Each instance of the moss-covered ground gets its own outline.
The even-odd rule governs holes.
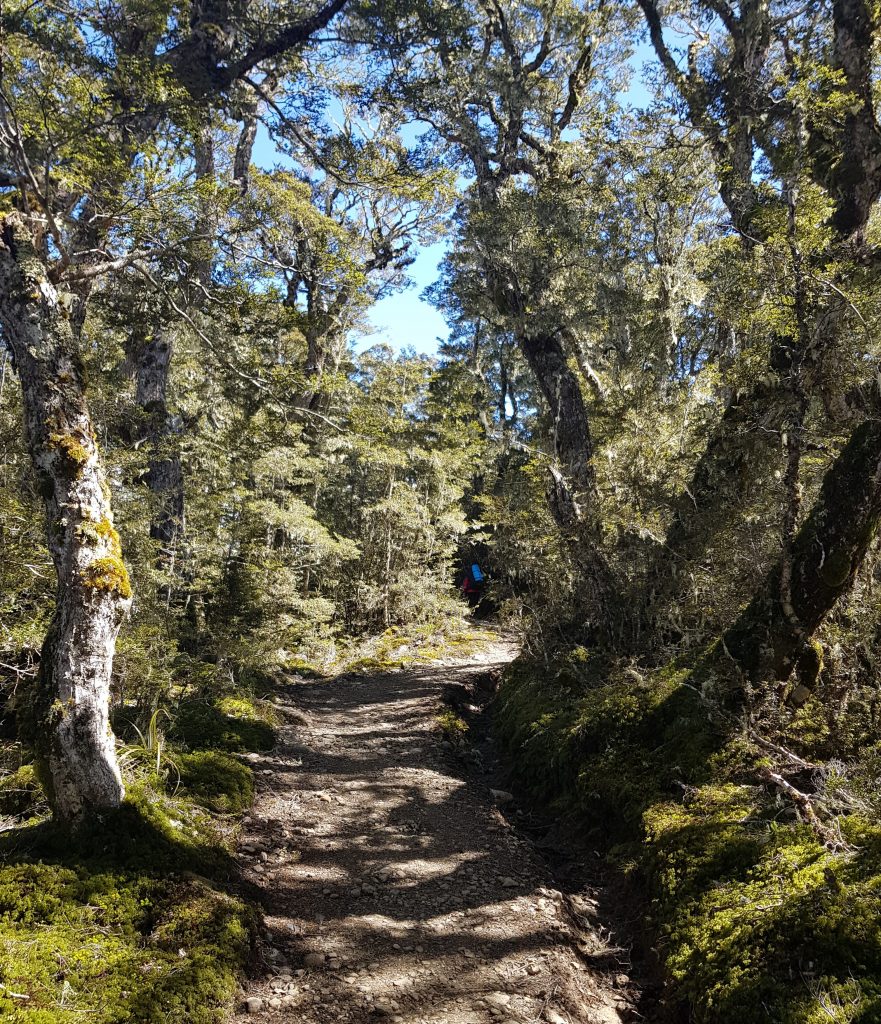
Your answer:
[[[73,838],[56,830],[49,820],[31,765],[5,769],[0,777],[0,848],[0,1019],[15,1024],[72,1024],[86,1019],[95,1024],[211,1024],[222,1019],[250,956],[255,917],[251,906],[226,891],[237,872],[228,851],[238,829],[234,816],[250,804],[253,794],[252,770],[232,752],[273,745],[272,715],[263,703],[237,694],[185,703],[168,722],[168,742],[149,727],[124,748],[128,793],[124,807]]]
[[[706,1024],[874,1024],[881,1021],[881,824],[870,802],[837,791],[832,766],[794,780],[821,812],[814,822],[767,775],[778,768],[748,728],[716,713],[700,691],[700,672],[676,663],[645,675],[595,662],[578,648],[551,668],[522,660],[510,670],[497,700],[496,727],[522,785],[580,827],[639,888],[647,909],[645,925],[661,958],[668,985],[666,1004],[672,1020],[692,1020]],[[877,758],[867,749],[847,772],[878,785]],[[810,743],[802,744],[801,757],[810,757]]]
[[[348,644],[333,648],[332,652],[324,651],[313,657],[290,657],[283,667],[287,671],[314,677],[332,677],[344,674],[396,671],[408,667],[430,664],[444,658],[465,656],[478,650],[494,637],[493,633],[478,629],[466,620],[451,617],[439,621],[402,627],[392,626],[378,634],[359,638]]]

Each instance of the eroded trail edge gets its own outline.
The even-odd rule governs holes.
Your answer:
[[[386,1019],[407,1024],[479,1024],[547,1021],[551,1024],[613,1024],[631,1019],[620,968],[601,969],[583,955],[591,944],[590,925],[573,913],[572,894],[561,895],[542,861],[498,808],[490,786],[441,743],[436,720],[444,687],[467,682],[503,666],[516,655],[516,645],[501,638],[470,657],[388,675],[289,685],[282,699],[291,716],[276,751],[252,757],[259,782],[256,804],[246,819],[239,850],[245,877],[259,889],[265,912],[259,949],[262,961],[237,1007],[233,1020],[286,1019],[308,1024]]]

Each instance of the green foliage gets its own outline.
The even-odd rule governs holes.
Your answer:
[[[467,722],[450,709],[446,709],[438,714],[436,718],[437,723],[440,730],[447,740],[455,744],[459,744],[463,742],[465,735],[469,727]]]
[[[28,764],[22,766],[15,771],[0,777],[0,815],[13,816],[21,816],[40,809],[42,805],[42,790],[33,765]]]
[[[122,749],[119,759],[121,765],[134,760],[146,762],[147,766],[158,775],[163,765],[163,760],[167,760],[165,738],[159,724],[161,717],[171,718],[167,711],[157,708],[151,716],[146,728],[142,731],[134,722],[130,724],[136,735],[139,742],[126,744]]]

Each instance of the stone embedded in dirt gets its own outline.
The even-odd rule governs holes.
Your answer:
[[[535,963],[529,963],[526,968],[529,975],[534,975],[539,974],[541,969],[539,965]]]
[[[304,955],[303,961],[304,965],[311,968],[323,966],[325,962],[325,954],[318,952],[310,952]]]
[[[601,1006],[592,1010],[589,1024],[622,1024],[622,1019],[617,1010],[610,1006]]]
[[[263,1008],[263,1000],[258,997],[251,997],[245,1000],[245,1009],[248,1014],[253,1014],[261,1012]]]
[[[518,887],[518,882],[513,877],[507,876],[500,876],[499,881],[502,887],[509,888]]]
[[[489,789],[494,802],[498,806],[504,806],[514,801],[514,797],[513,794],[507,791],[495,789]]]

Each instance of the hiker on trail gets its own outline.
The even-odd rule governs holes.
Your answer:
[[[482,594],[485,577],[478,564],[474,562],[466,571],[461,586],[462,592],[472,607],[477,605]]]

